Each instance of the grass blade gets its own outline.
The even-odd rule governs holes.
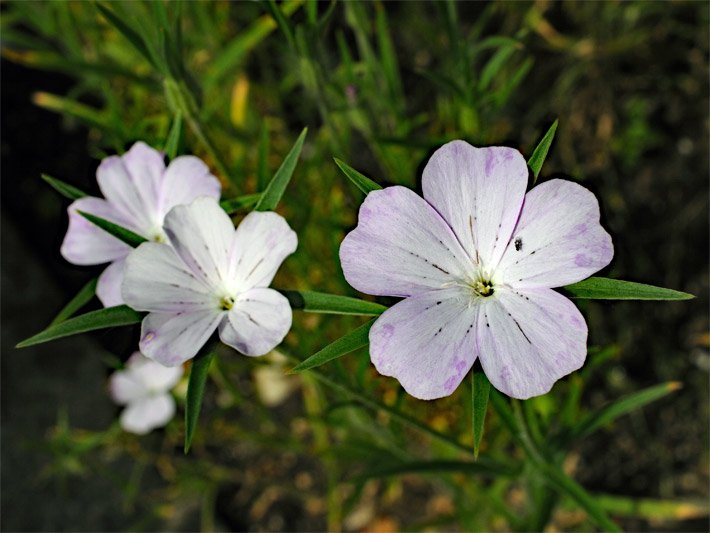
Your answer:
[[[149,240],[121,226],[100,217],[78,210],[77,212],[82,216],[97,226],[130,246],[134,248]]]
[[[308,128],[304,128],[292,148],[267,186],[255,208],[258,211],[271,211],[275,209],[284,193],[287,186],[290,181],[302,149],[305,138],[307,134]]]
[[[111,10],[98,2],[96,6],[104,17],[108,20],[110,24],[116,28],[132,45],[146,60],[157,69],[159,68],[154,61],[153,57],[142,37],[136,32],[125,22]]]
[[[317,367],[362,347],[366,346],[369,342],[369,331],[374,323],[373,319],[333,342],[305,360],[289,371],[290,374],[299,373]]]
[[[310,291],[285,290],[280,291],[288,299],[292,309],[302,310],[307,312],[352,315],[377,316],[383,313],[387,307],[377,303],[363,300],[357,298]]]
[[[474,443],[474,458],[477,459],[479,454],[480,446],[484,429],[484,423],[487,410],[490,388],[490,383],[485,375],[482,371],[472,371],[472,420]]]
[[[534,178],[532,183],[534,184],[540,172],[546,158],[557,129],[559,121],[556,119],[536,147],[533,152],[528,161],[528,165],[533,171]]]
[[[175,115],[169,134],[164,146],[164,150],[169,160],[172,161],[177,156],[183,134],[183,119],[182,114],[178,111]]]
[[[578,424],[573,430],[573,438],[581,438],[587,436],[592,433],[623,415],[640,408],[673,392],[683,387],[679,382],[668,382],[645,389],[635,393],[630,394],[595,412],[589,415]]]
[[[589,299],[638,300],[686,300],[694,298],[694,295],[683,292],[640,283],[597,277],[591,277],[580,282],[563,287],[565,291],[569,293],[572,298]]]
[[[63,196],[71,200],[79,199],[87,196],[88,195],[79,189],[60,180],[52,177],[46,174],[41,174],[41,178]]]
[[[215,354],[213,350],[213,346],[209,346],[209,349],[200,354],[193,359],[189,378],[186,398],[185,421],[185,430],[184,453],[188,453],[194,436],[201,407],[206,382],[210,365]]]
[[[17,344],[16,348],[22,348],[51,341],[57,339],[90,331],[138,323],[144,316],[125,305],[121,305],[90,312],[48,327],[43,331]]]
[[[98,278],[94,278],[85,285],[65,306],[55,317],[50,324],[50,327],[65,321],[90,301],[95,295]]]
[[[336,164],[345,175],[356,187],[364,193],[367,194],[372,191],[382,189],[380,185],[375,182],[361,173],[354,169],[338,158],[333,158]]]
[[[262,196],[262,192],[253,194],[244,195],[227,200],[220,201],[220,205],[228,214],[232,214],[242,209],[249,208],[257,204]]]

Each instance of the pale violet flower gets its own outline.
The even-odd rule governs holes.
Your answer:
[[[201,196],[220,197],[221,187],[218,179],[212,175],[205,163],[195,156],[178,156],[166,167],[161,153],[142,142],[137,142],[122,156],[111,156],[103,160],[97,170],[97,180],[101,191],[105,198],[85,197],[74,201],[68,208],[69,226],[61,248],[61,253],[66,260],[76,265],[94,265],[111,263],[100,275],[97,286],[97,296],[106,307],[122,304],[121,291],[125,258],[131,250],[129,246],[93,224],[77,212],[82,211],[108,220],[129,229],[150,240],[165,241],[165,235],[162,228],[164,217],[173,206],[189,203]]]
[[[452,141],[435,152],[424,169],[422,181],[423,198],[399,185],[370,193],[360,208],[358,226],[342,241],[340,256],[346,280],[355,288],[367,294],[405,297],[378,318],[369,333],[371,360],[381,374],[396,377],[408,393],[420,399],[434,399],[452,394],[478,357],[489,382],[507,395],[522,399],[546,393],[558,379],[581,367],[586,357],[586,321],[571,301],[552,289],[582,280],[610,263],[613,253],[611,238],[601,226],[598,202],[592,193],[574,182],[554,179],[538,185],[526,194],[528,168],[520,152],[506,147],[476,148],[462,141]]]
[[[148,359],[136,351],[128,360],[124,369],[113,373],[110,379],[110,390],[112,398],[117,404],[126,406],[121,415],[120,420],[121,427],[128,432],[143,435],[154,429],[165,426],[173,417],[175,413],[175,402],[169,391],[180,381],[183,374],[182,367],[168,368]]]
[[[175,366],[195,356],[217,328],[222,341],[245,355],[258,356],[266,354],[281,342],[291,327],[292,313],[288,300],[278,292],[268,287],[281,264],[297,247],[297,237],[283,218],[274,212],[252,212],[245,217],[236,230],[230,218],[214,199],[205,197],[196,200],[188,206],[176,206],[165,217],[164,228],[171,244],[147,242],[140,245],[127,258],[122,293],[126,304],[137,310],[150,312],[143,321],[139,348],[143,354],[166,366]]]

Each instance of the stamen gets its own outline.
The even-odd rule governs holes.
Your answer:
[[[220,304],[219,306],[221,310],[227,311],[231,310],[235,302],[234,298],[230,296],[225,296],[220,300]]]

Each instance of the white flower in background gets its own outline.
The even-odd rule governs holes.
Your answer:
[[[221,341],[248,356],[265,355],[281,342],[291,327],[292,313],[288,300],[278,292],[268,287],[281,264],[297,247],[297,236],[281,216],[272,212],[253,212],[247,215],[236,230],[230,218],[214,199],[205,197],[196,200],[188,206],[176,206],[165,217],[164,228],[171,245],[145,241],[127,257],[122,293],[126,304],[137,310],[151,312],[143,319],[140,346],[142,354],[166,366],[176,366],[195,356],[217,328]]]
[[[209,196],[218,200],[221,193],[221,186],[217,178],[212,175],[205,163],[195,156],[181,156],[176,158],[166,167],[161,153],[142,142],[137,142],[122,156],[111,156],[103,160],[97,170],[97,181],[105,198],[86,197],[77,200],[68,207],[69,226],[61,248],[61,254],[69,262],[79,265],[93,265],[111,263],[99,277],[96,293],[105,307],[122,304],[121,287],[126,256],[130,253],[131,247],[93,224],[77,212],[82,211],[108,220],[131,230],[147,239],[162,242],[166,241],[162,226],[165,215],[173,206],[190,203],[199,196]]]
[[[169,368],[150,360],[136,351],[126,363],[125,369],[115,372],[110,379],[110,389],[112,398],[117,404],[126,406],[121,415],[120,420],[121,427],[128,432],[141,435],[145,434],[154,429],[165,426],[173,417],[175,413],[175,402],[169,391],[179,382],[183,374],[182,367]]]

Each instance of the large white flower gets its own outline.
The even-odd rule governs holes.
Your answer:
[[[165,215],[173,206],[190,203],[199,196],[208,196],[219,199],[222,188],[217,178],[212,175],[205,163],[195,156],[181,156],[176,158],[166,167],[161,153],[142,142],[137,142],[122,156],[111,156],[103,160],[97,170],[97,181],[105,198],[87,197],[75,201],[68,208],[69,226],[60,251],[66,260],[76,265],[93,265],[111,263],[99,277],[96,294],[106,307],[122,304],[121,291],[125,258],[131,250],[129,246],[84,218],[77,211],[83,211],[110,221],[129,229],[150,240],[162,241],[166,239],[162,228]]]
[[[137,310],[150,312],[143,321],[140,344],[141,353],[167,366],[174,366],[194,357],[217,328],[221,340],[245,355],[257,356],[266,354],[281,342],[291,327],[292,313],[288,300],[278,292],[268,288],[283,260],[297,249],[297,237],[283,218],[274,212],[253,212],[246,216],[236,230],[231,220],[214,199],[205,197],[196,200],[188,206],[176,206],[165,217],[164,228],[171,244],[145,242],[127,257],[122,293],[126,304]]]
[[[168,368],[148,359],[136,351],[126,363],[125,369],[115,372],[110,379],[110,390],[112,398],[117,404],[126,406],[121,415],[120,420],[121,426],[125,431],[141,435],[147,433],[156,428],[166,425],[173,417],[175,413],[175,402],[169,391],[178,383],[183,374],[183,367]]]
[[[340,256],[346,280],[355,288],[368,294],[405,297],[380,316],[369,332],[371,360],[381,374],[396,377],[410,394],[421,399],[433,399],[449,395],[455,390],[478,357],[489,382],[507,395],[522,399],[546,393],[559,378],[581,367],[586,357],[587,326],[582,315],[570,300],[552,289],[579,281],[608,265],[614,253],[611,238],[601,225],[598,201],[590,191],[573,182],[555,179],[539,184],[527,193],[528,169],[524,158],[516,150],[504,147],[476,148],[463,141],[452,141],[435,152],[424,169],[422,181],[423,197],[399,185],[370,193],[360,208],[358,226],[342,241]]]

